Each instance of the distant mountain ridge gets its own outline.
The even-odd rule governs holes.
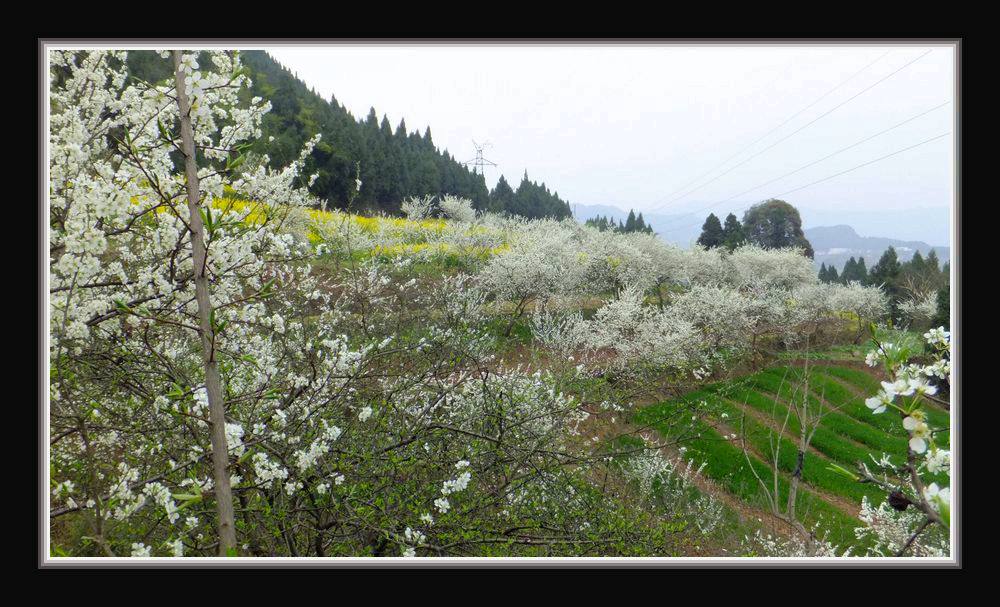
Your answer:
[[[830,226],[820,226],[804,229],[804,233],[815,251],[814,261],[817,268],[822,264],[835,266],[839,273],[850,257],[864,257],[868,268],[874,265],[889,246],[894,246],[900,261],[909,261],[917,250],[925,257],[931,250],[935,250],[942,264],[950,260],[950,247],[934,246],[922,241],[897,239],[886,237],[859,235],[853,227],[845,224]],[[645,221],[663,240],[686,247],[699,236],[704,218],[700,220],[691,215],[680,214],[668,215],[643,211]],[[627,217],[628,211],[613,205],[598,205],[572,204],[573,216],[582,223],[598,215],[621,220]]]
[[[817,267],[821,264],[832,265],[841,271],[850,257],[865,257],[867,267],[872,266],[890,246],[894,247],[900,261],[909,261],[918,250],[925,257],[931,250],[935,251],[942,264],[950,260],[950,247],[933,246],[921,241],[908,241],[884,237],[868,236],[860,236],[851,226],[842,224],[833,226],[821,226],[805,229],[805,235],[812,245],[815,252],[814,260]]]

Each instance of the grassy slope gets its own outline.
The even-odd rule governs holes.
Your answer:
[[[693,456],[699,463],[705,462],[704,474],[744,501],[755,506],[766,506],[765,493],[754,473],[769,487],[773,487],[774,477],[770,467],[756,457],[750,456],[751,471],[744,453],[738,445],[724,438],[706,423],[698,423],[699,437],[687,443],[688,456]],[[829,540],[839,544],[855,544],[856,540],[853,530],[860,524],[856,519],[807,490],[800,490],[796,507],[807,525],[820,524],[829,534]],[[662,418],[670,419],[675,408],[714,398],[713,393],[702,389],[676,400],[659,403],[642,409],[636,413],[634,423],[647,424],[663,433],[668,433],[668,425],[656,421]],[[787,500],[789,484],[784,474],[779,474],[778,481],[779,500]]]
[[[811,367],[809,373],[809,391],[805,396],[814,408],[822,401],[828,411],[814,436],[805,459],[803,478],[808,487],[800,494],[797,508],[807,526],[820,522],[834,543],[857,545],[853,529],[861,523],[823,497],[829,495],[858,504],[865,495],[877,503],[884,496],[872,486],[858,484],[828,469],[831,462],[850,469],[858,462],[885,453],[900,462],[907,451],[907,435],[897,416],[889,414],[875,415],[864,404],[865,395],[877,393],[879,380],[862,370],[826,362]],[[800,385],[805,373],[801,367],[779,366],[731,381],[708,385],[681,398],[649,406],[636,413],[634,422],[649,425],[664,434],[670,431],[666,424],[657,422],[659,418],[671,419],[678,409],[705,401],[715,413],[714,420],[745,431],[748,446],[753,453],[770,455],[778,438],[779,499],[787,500],[788,476],[796,465],[796,450],[799,422],[788,408],[789,401],[804,398]],[[687,445],[689,454],[706,463],[704,473],[734,495],[754,506],[766,506],[766,495],[753,471],[771,488],[774,479],[771,467],[755,455],[751,455],[749,464],[739,442],[728,440],[707,423],[699,423],[700,436]],[[933,407],[925,407],[930,423],[937,427],[948,427],[949,413]],[[779,438],[774,431],[785,423],[785,435]],[[763,422],[769,416],[774,423]]]

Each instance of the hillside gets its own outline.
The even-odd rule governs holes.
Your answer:
[[[306,141],[319,132],[322,136],[305,166],[305,175],[317,174],[319,178],[309,187],[310,193],[326,201],[328,208],[347,208],[349,201],[353,210],[398,214],[402,200],[409,197],[453,195],[471,200],[476,209],[534,218],[571,216],[569,205],[543,183],[531,181],[526,172],[515,188],[503,179],[491,193],[482,176],[470,170],[450,153],[435,146],[429,126],[423,133],[408,130],[403,119],[394,128],[384,114],[380,119],[373,106],[365,118],[356,118],[333,97],[325,100],[294,74],[263,51],[253,50],[240,53],[253,85],[244,97],[259,96],[271,102],[272,108],[261,124],[262,136],[252,143],[251,151],[259,155],[267,154],[272,167],[284,166],[296,157]],[[136,51],[129,54],[128,65],[132,73],[150,81],[159,81],[170,75],[165,63],[158,61],[154,51]],[[361,181],[360,191],[355,192],[358,177]]]

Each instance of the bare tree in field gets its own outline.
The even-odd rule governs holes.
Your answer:
[[[805,467],[805,458],[814,435],[825,416],[835,409],[827,405],[822,395],[814,402],[810,402],[808,360],[803,367],[803,378],[799,386],[794,389],[788,399],[786,412],[779,428],[769,432],[769,453],[762,453],[770,465],[773,480],[769,484],[759,475],[753,465],[746,439],[745,416],[741,424],[743,452],[749,467],[761,487],[772,515],[792,528],[804,540],[807,550],[813,550],[818,538],[801,520],[802,513],[797,512],[797,501]],[[782,475],[779,465],[783,439],[786,435],[793,415],[798,423],[798,431],[794,439],[796,454],[795,466],[788,479],[788,492],[785,501],[780,498],[780,479]]]

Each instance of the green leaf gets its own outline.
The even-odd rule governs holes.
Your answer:
[[[247,157],[244,154],[240,154],[238,157],[232,160],[227,160],[227,165],[226,170],[230,171],[234,170],[243,164]]]
[[[266,298],[271,297],[272,293],[272,288],[276,278],[272,278],[265,283],[261,288],[258,296],[262,298]]]
[[[168,141],[172,141],[172,138],[169,133],[162,121],[158,119],[157,122],[160,135],[164,140]]]
[[[841,475],[854,481],[859,481],[860,477],[856,474],[851,471],[836,464],[831,464],[826,468],[830,471]]]
[[[935,496],[935,501],[938,506],[938,512],[941,518],[945,524],[950,528],[950,504],[946,502],[938,496]]]
[[[183,397],[185,392],[183,387],[176,383],[172,383],[173,389],[166,395],[172,398],[178,399]]]

